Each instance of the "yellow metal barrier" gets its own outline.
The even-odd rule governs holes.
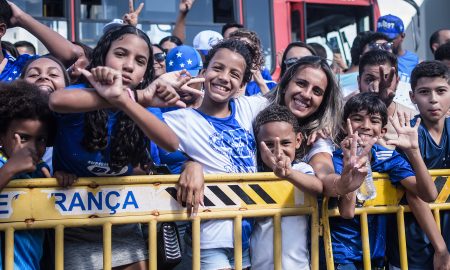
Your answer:
[[[14,180],[0,193],[0,231],[5,231],[5,270],[13,270],[14,230],[51,228],[55,230],[55,261],[56,269],[64,269],[64,229],[68,227],[103,226],[103,257],[104,269],[111,269],[111,229],[113,225],[135,223],[145,223],[149,225],[149,269],[157,270],[157,222],[187,220],[192,222],[192,242],[193,258],[192,269],[200,269],[200,221],[211,219],[234,219],[235,269],[242,269],[242,245],[241,224],[243,218],[254,217],[274,217],[274,257],[275,269],[281,270],[281,216],[311,215],[311,269],[317,270],[319,262],[318,248],[319,234],[319,217],[317,199],[295,190],[289,182],[280,180],[271,173],[248,174],[207,175],[205,189],[205,207],[201,207],[197,216],[191,219],[184,209],[176,201],[176,193],[175,184],[179,176],[140,176],[113,178],[82,178],[70,188],[59,188],[55,179]]]
[[[371,270],[370,250],[367,219],[367,215],[378,214],[396,214],[399,244],[401,270],[408,270],[405,230],[404,223],[404,212],[410,212],[408,205],[401,205],[402,200],[405,195],[404,189],[401,187],[397,188],[392,185],[386,174],[373,173],[374,182],[377,192],[376,199],[365,201],[362,207],[355,208],[355,215],[360,215],[361,225],[361,235],[363,255],[363,264],[365,270]],[[450,174],[450,170],[429,170],[430,173],[437,187],[439,194],[435,202],[430,205],[439,228],[440,228],[440,210],[450,210],[450,203],[446,203],[450,196],[450,181],[446,181]],[[323,237],[327,269],[331,270],[335,269],[334,265],[329,218],[340,216],[338,208],[328,209],[329,198],[325,198],[322,205],[322,215],[321,220],[323,228]]]

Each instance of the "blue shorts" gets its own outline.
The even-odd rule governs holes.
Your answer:
[[[214,270],[223,269],[234,268],[234,248],[217,248],[213,249],[200,249],[200,262],[202,270]],[[251,266],[250,259],[249,249],[244,249],[242,256],[242,267],[243,269],[247,268]],[[190,260],[192,260],[192,246],[186,245],[187,254]]]

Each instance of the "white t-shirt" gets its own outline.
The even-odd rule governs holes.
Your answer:
[[[314,143],[312,147],[304,157],[303,160],[304,162],[309,163],[311,159],[315,154],[320,153],[326,153],[330,154],[331,157],[334,150],[334,148],[333,143],[331,139],[326,139],[318,138]]]
[[[307,242],[309,229],[307,216],[287,216],[281,218],[282,244],[282,269],[288,270],[292,269],[309,270],[310,266],[308,240]],[[274,269],[273,252],[273,218],[261,218],[256,220],[253,232],[251,238],[251,255],[252,269],[265,270],[270,270]],[[313,167],[305,163],[301,162],[293,165],[293,169],[306,174],[314,175]],[[296,193],[302,191],[294,187]]]
[[[243,96],[230,101],[231,115],[225,118],[217,118],[206,115],[194,109],[182,109],[162,114],[165,121],[177,135],[180,141],[179,150],[185,153],[194,160],[202,165],[205,173],[253,173],[257,171],[256,154],[257,145],[253,132],[252,123],[257,114],[269,105],[267,99],[259,94],[251,97]],[[201,227],[201,237],[200,241],[201,249],[220,248],[233,248],[233,220],[214,220],[202,222]]]
[[[396,92],[394,99],[394,101],[407,107],[417,112],[418,114],[418,110],[415,104],[411,101],[409,93],[411,91],[411,87],[410,83],[400,81],[397,87]]]

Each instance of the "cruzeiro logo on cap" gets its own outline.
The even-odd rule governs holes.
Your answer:
[[[217,44],[220,40],[218,37],[210,37],[208,41],[208,45],[212,47]]]
[[[384,20],[380,22],[378,22],[378,28],[393,29],[395,28],[395,23],[391,22],[388,22]]]

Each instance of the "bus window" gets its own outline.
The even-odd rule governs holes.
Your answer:
[[[236,22],[238,21],[237,17],[237,11],[238,11],[235,7],[235,2],[233,1],[213,0],[213,9],[214,23],[227,23]]]
[[[327,59],[333,59],[333,53],[340,53],[342,57],[346,60],[347,64],[350,65],[351,59],[350,51],[353,40],[359,32],[371,30],[370,19],[372,15],[371,6],[360,6],[312,4],[307,4],[306,9],[307,31],[306,29],[307,43],[316,42],[325,47],[327,51]]]
[[[246,27],[251,30],[256,32],[261,40],[266,61],[265,65],[267,69],[272,70],[275,68],[275,56],[272,50],[273,42],[271,34],[273,31],[272,13],[271,2],[273,1],[267,0],[247,0],[243,2],[243,11],[245,20],[244,23]]]

